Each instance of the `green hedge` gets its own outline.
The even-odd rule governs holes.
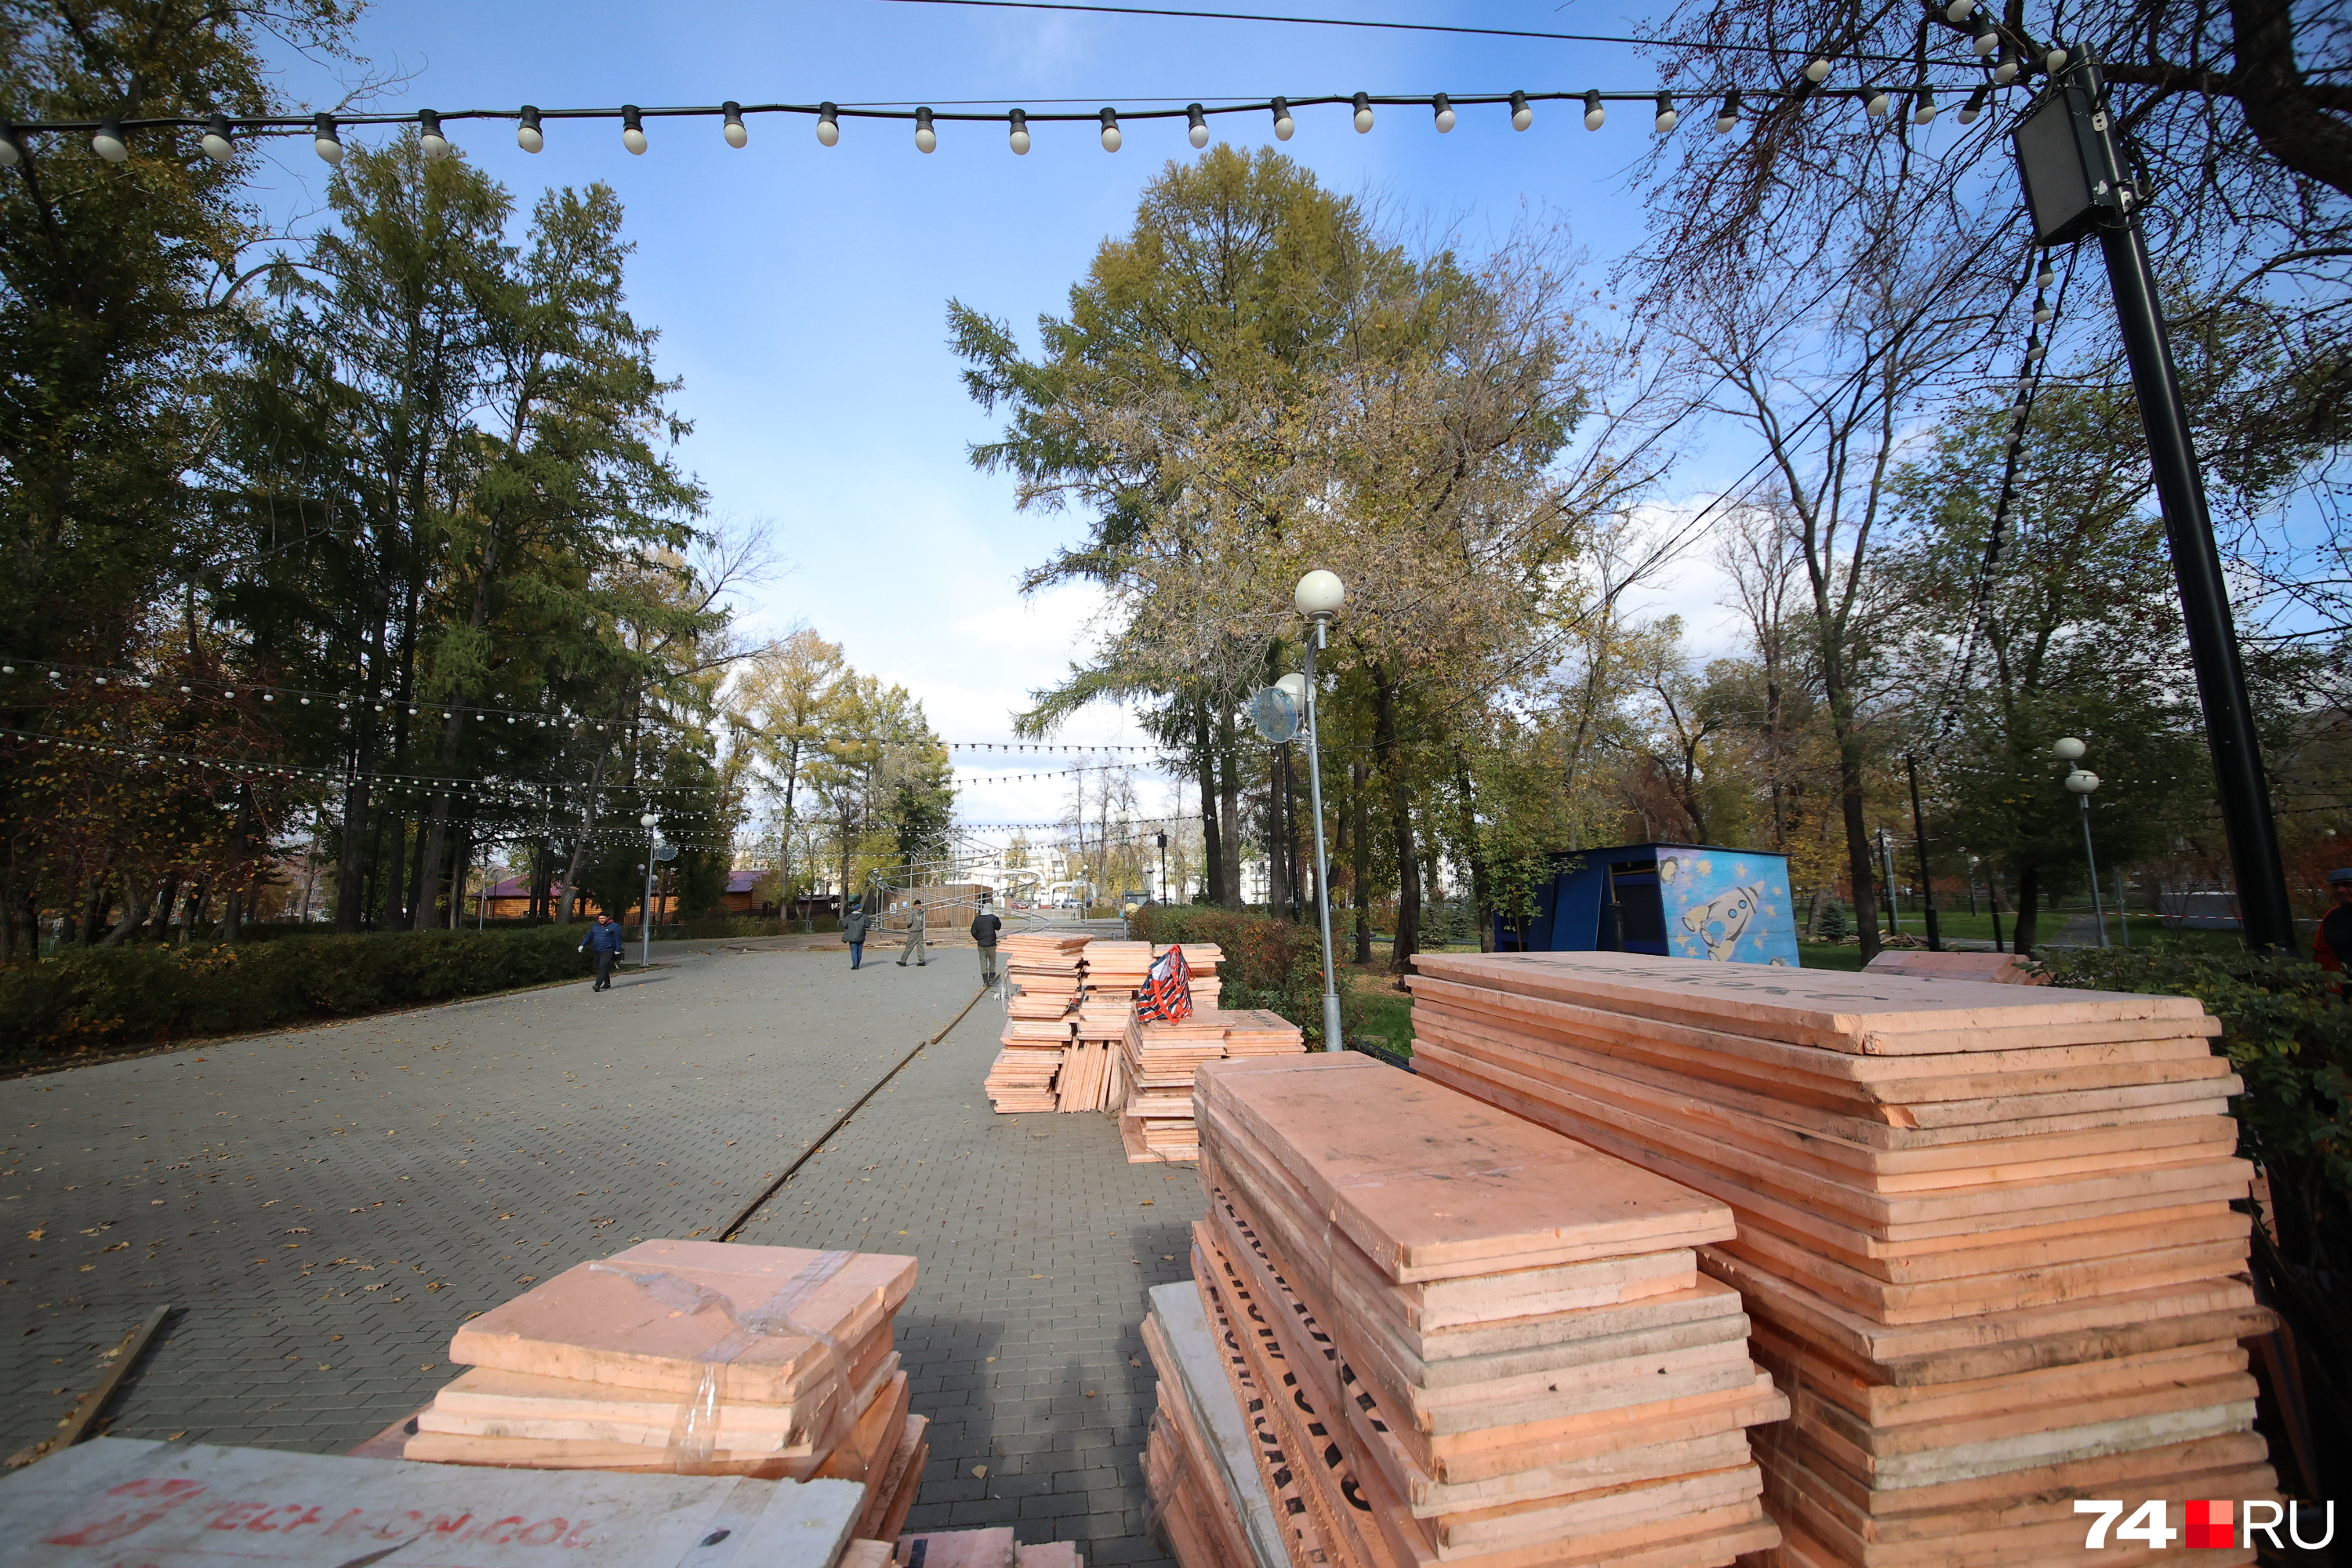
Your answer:
[[[184,1036],[257,1029],[310,1017],[361,1013],[393,1005],[477,994],[580,975],[589,964],[577,951],[583,927],[479,932],[446,931],[351,935],[279,936],[250,946],[69,948],[45,962],[0,968],[0,1064],[19,1065],[84,1049],[148,1045]]]
[[[1136,908],[1127,918],[1130,939],[1163,944],[1214,944],[1220,948],[1220,1006],[1228,1010],[1267,1008],[1303,1027],[1312,1047],[1321,1044],[1320,961],[1315,929],[1276,918],[1205,905],[1146,905]]]
[[[2040,964],[2055,984],[2195,997],[2224,1026],[2216,1046],[2239,1070],[2246,1090],[2232,1102],[2242,1154],[2266,1176],[2271,1203],[2254,1231],[2253,1265],[2265,1299],[2287,1319],[2300,1359],[2322,1475],[2304,1479],[2304,1496],[2344,1495],[2352,1485],[2352,1010],[2338,989],[2346,978],[2298,959],[2176,950],[2161,945],[2154,949],[2089,949],[2043,956]]]

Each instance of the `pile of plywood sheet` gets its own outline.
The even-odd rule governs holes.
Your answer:
[[[996,1112],[1007,1114],[1060,1110],[1057,1082],[1073,1039],[1074,1012],[1084,985],[1086,932],[1050,931],[1005,933],[999,941],[1007,979],[1018,990],[1009,1000],[1000,1051],[982,1086]]]
[[[1750,1358],[1738,1293],[1699,1274],[1694,1249],[1732,1235],[1727,1205],[1475,1100],[1350,1053],[1209,1063],[1199,1071],[1201,1169],[1211,1216],[1195,1226],[1194,1268],[1205,1312],[1236,1352],[1236,1402],[1272,1423],[1256,1446],[1275,1448],[1304,1509],[1284,1542],[1293,1564],[1532,1568],[1601,1563],[1706,1568],[1778,1545],[1746,1428],[1785,1417],[1789,1405]]]
[[[1072,1542],[1017,1544],[1012,1527],[992,1528],[903,1535],[885,1554],[869,1563],[845,1557],[841,1568],[886,1568],[893,1563],[900,1568],[1084,1568],[1084,1559]]]
[[[1911,950],[1887,950],[1877,954],[1864,968],[1865,973],[1901,975],[1922,979],[1955,979],[2013,984],[2047,984],[2047,976],[2034,971],[2027,960],[2015,953],[1979,952],[1943,952]]]
[[[1794,1417],[1761,1448],[1770,1508],[1788,1533],[1778,1565],[2140,1562],[2149,1552],[2117,1541],[2090,1551],[2069,1499],[2163,1500],[2178,1530],[2183,1500],[2265,1497],[2273,1488],[2240,1340],[2270,1325],[2244,1275],[2250,1221],[2230,1206],[2249,1190],[2226,1100],[2242,1085],[2208,1043],[2219,1026],[2192,1000],[1883,974],[1801,973],[1619,953],[1422,954],[1413,988],[1417,1072],[1719,1198],[1738,1217],[1737,1236],[1700,1248],[1706,1273],[1738,1289],[1755,1323],[1755,1349],[1794,1403]]]
[[[1290,1544],[1308,1513],[1297,1481],[1286,1473],[1276,1479],[1261,1466],[1261,1455],[1280,1452],[1261,1399],[1246,1412],[1226,1369],[1234,1352],[1229,1326],[1211,1321],[1196,1284],[1187,1279],[1154,1288],[1141,1333],[1158,1383],[1145,1454],[1146,1483],[1158,1529],[1185,1568],[1279,1568],[1293,1558]],[[1245,1363],[1234,1372],[1247,1385]]]
[[[851,1560],[866,1490],[850,1480],[780,1481],[729,1477],[481,1470],[403,1461],[102,1437],[61,1451],[0,1479],[0,1514],[9,1524],[8,1561],[62,1568],[119,1568],[120,1564],[283,1563],[292,1568],[392,1560],[429,1568],[495,1568],[558,1562],[582,1568],[834,1568]]]
[[[444,1387],[419,1415],[403,1453],[407,1459],[536,1468],[665,1471],[799,1479],[837,1478],[868,1484],[870,1508],[856,1534],[873,1538],[910,1505],[920,1478],[925,1418],[908,1414],[908,1380],[893,1345],[893,1316],[913,1287],[917,1265],[912,1257],[655,1239],[568,1270],[460,1327],[451,1342],[449,1360],[470,1369]]]
[[[1173,1023],[1130,1019],[1121,1047],[1117,1104],[1123,1145],[1130,1163],[1194,1160],[1200,1155],[1194,1115],[1196,1074],[1204,1064],[1232,1058],[1295,1057],[1306,1050],[1300,1028],[1270,1011],[1218,1012],[1211,1009]]]

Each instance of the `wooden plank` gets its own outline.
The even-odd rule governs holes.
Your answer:
[[[1717,1203],[1456,1093],[1348,1052],[1317,1057],[1211,1064],[1199,1074],[1202,1099],[1234,1116],[1297,1176],[1317,1202],[1393,1279],[1411,1281],[1650,1250],[1653,1237],[1730,1232],[1730,1214]]]

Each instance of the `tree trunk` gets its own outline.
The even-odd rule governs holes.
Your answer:
[[[1205,700],[1196,699],[1194,706],[1200,806],[1203,835],[1202,899],[1211,905],[1223,905],[1229,894],[1223,880],[1223,840],[1217,812],[1213,742]]]
[[[1293,898],[1288,837],[1285,821],[1287,745],[1269,749],[1267,759],[1267,798],[1266,832],[1269,868],[1269,912],[1286,920],[1292,914]]]
[[[1371,959],[1371,934],[1370,915],[1370,855],[1369,796],[1370,793],[1369,766],[1361,762],[1350,764],[1353,862],[1353,900],[1355,917],[1355,963],[1368,966]]]
[[[2040,894],[2039,867],[2030,864],[2017,874],[2012,949],[2018,955],[2031,955],[2037,942]]]
[[[1418,858],[1410,795],[1400,750],[1395,711],[1396,688],[1375,670],[1375,751],[1385,776],[1398,882],[1398,900],[1390,965],[1391,973],[1402,975],[1410,972],[1412,955],[1418,951],[1422,904]]]
[[[1866,966],[1879,952],[1879,931],[1874,853],[1866,827],[1864,786],[1864,761],[1860,735],[1852,717],[1852,693],[1845,688],[1839,660],[1825,660],[1824,684],[1828,692],[1838,753],[1841,815],[1845,834],[1862,963]]]
[[[1218,816],[1222,831],[1222,872],[1227,896],[1233,907],[1241,908],[1246,901],[1241,876],[1240,789],[1236,754],[1237,749],[1232,717],[1228,712],[1218,718]]]

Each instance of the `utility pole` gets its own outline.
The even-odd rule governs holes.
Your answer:
[[[1916,757],[1906,755],[1910,797],[1915,823],[1915,837],[1925,913],[1925,926],[1930,951],[1942,952],[1938,918],[1933,898],[1927,839],[1925,829]]]
[[[2105,84],[2095,61],[2087,58],[2060,72],[2012,134],[2038,241],[2049,247],[2096,234],[2101,243],[2166,529],[2237,888],[2244,938],[2256,952],[2292,952],[2296,944],[2269,794],[2224,576],[2138,213],[2144,195],[2125,177]]]

